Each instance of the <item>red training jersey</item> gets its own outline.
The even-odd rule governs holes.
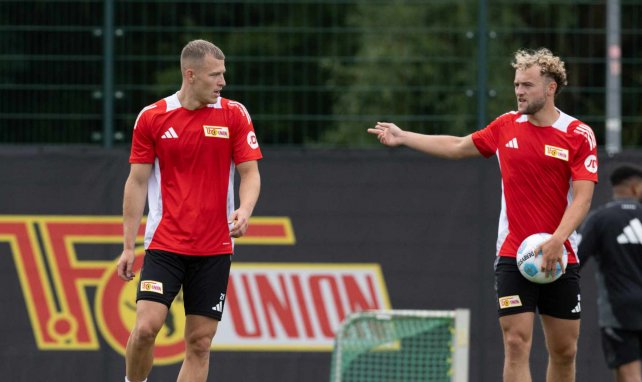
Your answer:
[[[196,256],[228,254],[233,252],[233,241],[229,234],[228,216],[234,211],[234,182],[235,164],[262,158],[250,116],[244,106],[237,102],[219,97],[218,102],[196,110],[188,110],[182,107],[176,93],[144,108],[135,122],[131,152],[130,163],[153,163],[153,172],[149,179],[148,192],[149,211],[145,235],[145,248]]]
[[[580,121],[558,110],[560,115],[557,121],[551,126],[540,127],[529,122],[526,115],[515,112],[510,112],[499,117],[485,128],[472,134],[473,141],[480,153],[486,157],[497,155],[502,177],[502,195],[497,244],[497,256],[516,257],[517,250],[522,241],[532,234],[542,232],[553,233],[557,228],[566,209],[572,200],[572,181],[581,180],[597,181],[597,172],[598,168],[595,136],[591,128]],[[578,263],[577,257],[578,235],[574,232],[565,243],[569,264]]]

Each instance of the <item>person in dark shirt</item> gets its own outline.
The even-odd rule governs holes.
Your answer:
[[[610,177],[613,190],[613,200],[590,214],[580,228],[581,240],[578,252],[581,268],[591,256],[597,261],[596,276],[598,291],[598,312],[604,354],[608,367],[615,371],[616,382],[642,381],[641,365],[642,351],[642,168],[629,164],[623,164],[614,169]]]

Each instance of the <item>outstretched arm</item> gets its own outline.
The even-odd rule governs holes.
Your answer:
[[[459,159],[481,155],[474,143],[471,135],[460,137],[444,135],[426,135],[402,130],[393,123],[383,122],[377,122],[374,128],[367,129],[368,133],[376,135],[381,143],[391,147],[404,145],[410,148],[433,156],[451,159]]]

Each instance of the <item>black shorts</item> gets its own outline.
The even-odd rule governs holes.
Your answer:
[[[631,331],[622,329],[610,328],[601,328],[601,337],[603,350],[606,362],[609,368],[616,369],[622,365],[642,359],[642,331]]]
[[[220,321],[222,317],[231,263],[231,255],[199,256],[187,256],[159,250],[147,250],[144,259],[143,267],[141,271],[136,300],[146,300],[159,302],[165,304],[169,308],[182,287],[184,307],[186,315],[190,314],[208,316]]]
[[[557,280],[548,284],[539,284],[531,282],[521,275],[517,267],[515,258],[497,257],[495,265],[495,288],[498,301],[498,314],[502,316],[526,312],[537,312],[557,318],[566,319],[579,319],[581,310],[580,301],[579,264],[569,264],[566,268],[566,272]]]

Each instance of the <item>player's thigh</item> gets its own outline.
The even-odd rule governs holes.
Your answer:
[[[559,279],[551,283],[540,285],[540,293],[537,307],[540,314],[550,316],[555,318],[573,320],[579,320],[581,311],[580,281],[579,268],[578,264],[572,264],[567,266],[566,271]]]
[[[183,286],[183,296],[186,315],[200,315],[209,317],[219,321],[221,320],[226,297],[229,276],[231,264],[231,255],[218,255],[210,256],[194,257],[188,267]]]
[[[638,382],[641,380],[642,370],[641,363],[640,360],[621,365],[616,369],[616,382]]]
[[[136,306],[136,318],[135,329],[146,332],[157,333],[163,326],[169,310],[165,304],[156,301],[142,300],[138,300]]]
[[[563,319],[541,314],[541,320],[547,347],[550,353],[570,356],[575,354],[577,350],[577,343],[580,331],[580,319]]]
[[[505,346],[518,345],[525,345],[529,347],[532,341],[533,326],[535,313],[531,312],[524,312],[501,316],[499,319],[500,326],[502,330],[504,343]]]
[[[501,257],[497,259],[495,266],[495,286],[497,301],[497,310],[500,317],[528,312],[535,312],[539,296],[539,285],[531,282],[521,275],[517,266],[514,258],[507,258]]]
[[[145,255],[143,266],[140,276],[140,281],[137,287],[137,302],[143,300],[161,303],[169,309],[174,299],[179,292],[186,272],[184,260],[185,256],[180,255],[164,251],[152,250],[148,250]]]
[[[604,355],[607,364],[609,368],[614,369],[619,367],[642,359],[642,331],[630,331],[613,328],[601,328],[601,338]]]

